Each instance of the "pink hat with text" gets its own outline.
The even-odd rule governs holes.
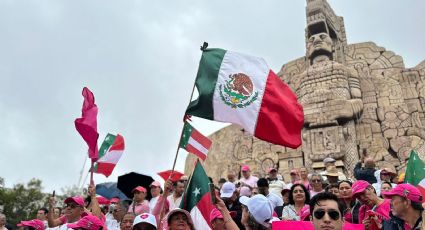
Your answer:
[[[412,185],[408,184],[400,184],[398,185],[390,191],[386,192],[382,192],[382,195],[387,198],[391,198],[393,196],[398,196],[406,198],[412,201],[412,202],[421,203],[423,202],[423,198],[421,193],[419,189]]]

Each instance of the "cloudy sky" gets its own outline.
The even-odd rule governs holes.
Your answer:
[[[85,85],[94,92],[99,110],[98,121],[99,145],[107,132],[123,134],[126,142],[125,153],[111,177],[95,175],[95,182],[115,181],[118,175],[133,171],[154,175],[159,171],[171,168],[182,124],[182,117],[188,103],[200,56],[199,46],[206,40],[212,46],[263,57],[276,73],[284,63],[304,55],[305,1],[300,0],[286,1],[278,0],[258,1],[236,0],[230,1],[216,0],[149,1],[137,0],[115,1],[93,0],[50,0],[40,1],[0,0],[0,130],[3,134],[0,140],[0,177],[4,177],[7,186],[28,182],[32,177],[41,178],[46,192],[79,183],[79,177],[86,155],[87,147],[74,128],[73,120],[80,116],[82,101],[81,90]],[[344,18],[349,43],[372,41],[402,56],[407,67],[413,67],[425,59],[424,31],[421,26],[425,25],[425,1],[371,0],[342,1],[332,0],[331,4],[336,12]],[[224,125],[215,122],[195,119],[193,125],[205,134],[210,134]],[[177,163],[178,170],[183,170],[186,154],[182,151]]]

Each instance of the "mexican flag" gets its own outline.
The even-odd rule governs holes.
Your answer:
[[[94,167],[94,172],[105,175],[106,177],[110,176],[115,166],[118,162],[122,155],[125,147],[124,140],[122,136],[118,134],[116,136],[108,133],[106,137],[99,150],[99,158],[96,163]]]
[[[190,213],[196,229],[210,229],[210,225],[209,221],[210,213],[214,207],[212,203],[209,188],[209,179],[202,166],[200,162],[201,161],[197,161],[192,175],[190,179],[186,189],[181,203],[180,208],[187,210]]]
[[[204,136],[198,131],[191,126],[187,121],[184,125],[182,137],[180,141],[180,147],[195,155],[204,161],[206,158],[208,151],[211,146],[212,142],[211,140]]]
[[[258,138],[274,144],[295,148],[301,145],[301,131],[303,127],[304,118],[302,106],[297,101],[297,97],[285,83],[273,72],[262,58],[255,57],[221,49],[205,49],[202,54],[195,84],[199,93],[199,97],[190,103],[187,109],[186,114],[212,120],[233,123],[242,126],[245,130]]]
[[[404,182],[407,183],[414,185],[421,191],[423,197],[425,197],[425,164],[414,150],[412,150],[408,161],[405,174],[405,178]]]

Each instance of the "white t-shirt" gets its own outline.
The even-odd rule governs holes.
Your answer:
[[[174,199],[173,194],[172,194],[168,196],[167,199],[169,202],[169,209],[170,211],[176,208],[179,208],[183,196],[181,196],[175,200]]]
[[[107,227],[108,230],[120,230],[120,225],[117,220],[113,219],[106,219],[106,223],[105,223]]]
[[[270,192],[282,198],[281,192],[286,186],[284,182],[280,180],[271,180],[273,181],[269,181],[269,192]]]
[[[159,196],[156,197],[151,198],[150,202],[149,200],[149,213],[153,214],[152,213],[153,209],[154,209],[159,197]]]
[[[267,194],[267,199],[270,201],[273,206],[273,209],[278,206],[283,206],[283,202],[282,198],[281,198],[275,194],[271,192],[269,192],[268,196]]]

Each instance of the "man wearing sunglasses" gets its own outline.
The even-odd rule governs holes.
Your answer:
[[[65,215],[62,216],[56,219],[53,218],[53,212],[51,211],[48,212],[48,223],[49,227],[53,227],[60,226],[58,229],[63,230],[67,229],[66,223],[74,223],[80,220],[81,216],[84,212],[84,199],[81,197],[77,196],[75,197],[69,197],[64,201],[65,205]],[[54,197],[50,197],[49,202],[49,209],[53,211],[54,203]]]
[[[341,230],[344,222],[342,216],[343,210],[342,206],[338,202],[338,198],[332,193],[323,192],[319,193],[312,198],[310,202],[310,208],[311,218],[315,230]]]

